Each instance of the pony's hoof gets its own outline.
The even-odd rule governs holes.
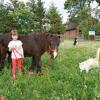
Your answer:
[[[42,76],[44,74],[42,72],[38,72],[37,74],[38,76]]]
[[[29,70],[29,75],[36,76],[38,74],[36,72],[30,71]]]
[[[0,75],[4,74],[3,73],[3,71],[0,71]]]

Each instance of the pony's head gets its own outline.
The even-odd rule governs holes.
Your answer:
[[[59,36],[56,34],[49,34],[48,36],[47,34],[48,47],[49,54],[51,55],[51,58],[56,58],[58,54],[58,47],[60,43],[60,36]]]

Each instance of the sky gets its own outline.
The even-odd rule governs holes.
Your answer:
[[[64,2],[67,0],[42,0],[44,3],[44,7],[47,9],[49,9],[49,7],[51,4],[53,2],[57,8],[59,12],[62,16],[62,22],[65,23],[66,22],[68,18],[68,14],[66,10],[64,10]],[[92,9],[93,8],[97,6],[97,3],[95,1],[92,5]],[[21,1],[27,2],[29,0],[18,0]],[[10,0],[5,0],[6,2]]]

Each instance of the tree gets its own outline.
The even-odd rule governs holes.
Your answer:
[[[34,31],[35,33],[36,29],[35,30],[36,23],[36,19],[35,15],[36,9],[36,4],[35,0],[29,0],[27,3],[27,5],[30,9],[31,17],[30,21],[31,19],[30,28],[31,26],[31,31]]]
[[[100,0],[66,0],[64,6],[66,10],[67,8],[67,10],[72,12],[74,9],[74,11],[81,8],[84,8],[84,6],[88,6],[89,7],[92,2],[95,1],[99,4],[97,5],[100,5]]]
[[[10,3],[5,4],[2,2],[0,2],[1,6],[0,4],[0,21],[1,19],[0,24],[0,28],[1,26],[0,31],[3,32],[7,32],[12,30],[10,29],[16,28],[19,32],[20,33],[26,33],[30,32],[31,28],[32,16],[32,14],[30,10],[29,6],[26,5],[22,2],[17,1],[19,0],[9,0],[12,2]]]
[[[96,1],[100,6],[100,0],[96,0]]]
[[[43,20],[45,16],[45,10],[43,6],[43,2],[41,0],[37,0],[36,13],[35,13],[37,20],[37,25],[36,26],[38,31],[42,32],[43,31],[43,27],[44,21]]]
[[[53,33],[57,33],[58,32],[60,34],[64,32],[64,25],[62,24],[62,20],[61,16],[57,10],[57,9],[54,5],[53,3],[52,3],[49,9],[47,16],[49,20],[50,28],[50,30],[49,31]]]
[[[90,5],[93,1],[97,1],[100,6],[100,0],[66,0],[64,4],[64,8],[67,9],[67,10],[70,15],[70,17],[73,16],[78,16],[80,11],[82,11],[87,12],[87,7],[90,11],[91,10],[91,6]],[[84,10],[85,8],[86,10]]]
[[[32,17],[31,19],[32,14],[31,16],[30,8],[22,2],[18,2],[17,0],[11,0],[13,8],[12,12],[11,10],[9,14],[9,15],[13,17],[14,22],[16,23],[14,27],[13,25],[13,27],[17,28],[20,33],[24,33],[24,34],[29,32],[31,29],[30,23],[33,21],[31,21]]]
[[[43,24],[44,24],[43,20],[45,16],[45,10],[43,6],[43,2],[41,0],[37,0],[37,2],[34,1],[36,0],[30,0],[29,4],[28,5],[30,6],[32,14],[32,20],[33,18],[32,22],[33,21],[31,25],[34,27],[33,31],[37,31],[42,32],[43,30]]]
[[[9,14],[10,6],[9,4],[4,4],[3,0],[0,2],[0,32],[6,32],[10,30],[10,24],[11,26],[10,22],[12,21],[10,16],[7,14]]]
[[[61,20],[61,15],[58,13],[57,8],[52,6],[49,11],[47,15],[49,16],[47,18],[46,15],[46,10],[44,8],[42,0],[31,0],[26,3],[28,4],[23,4],[25,3],[18,1],[20,0],[10,0],[10,3],[4,4],[3,0],[1,0],[0,3],[0,32],[6,32],[11,31],[11,29],[15,28],[17,29],[19,33],[23,33],[26,34],[30,32],[31,31],[38,32],[36,31],[41,32],[47,31],[63,33],[64,27]],[[46,26],[46,30],[45,28],[44,26]]]

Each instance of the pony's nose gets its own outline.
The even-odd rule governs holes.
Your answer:
[[[57,51],[54,51],[53,53],[53,57],[56,58],[58,54],[57,55]]]

